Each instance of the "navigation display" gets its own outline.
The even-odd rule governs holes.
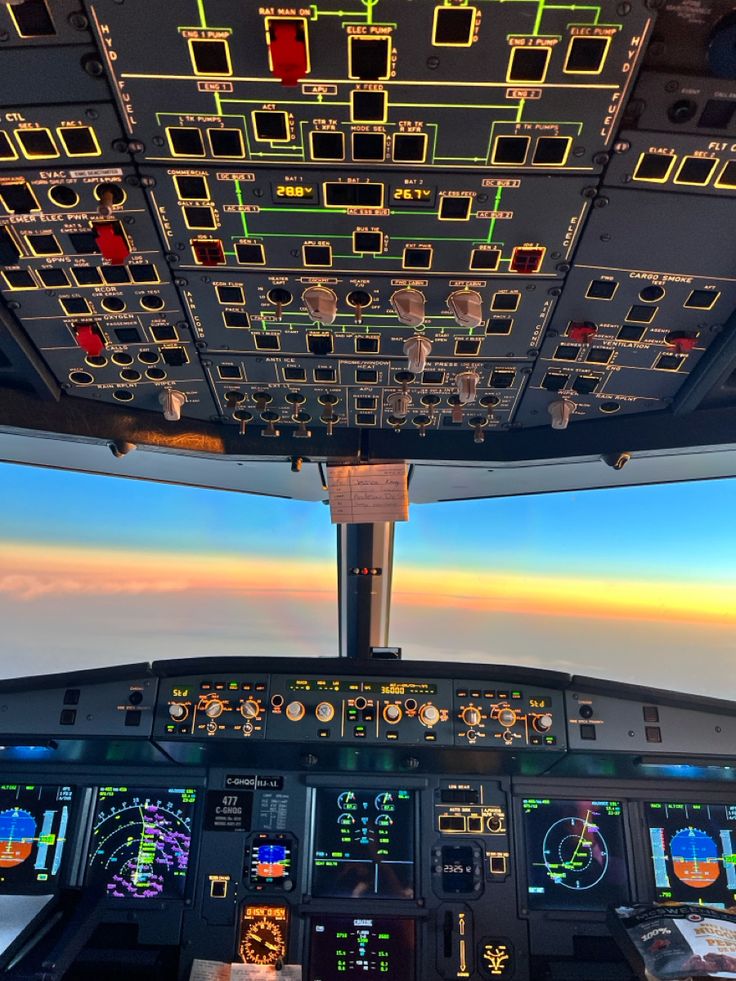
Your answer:
[[[535,798],[522,800],[525,831],[528,889],[527,905],[531,909],[605,910],[609,904],[628,901],[629,895],[621,801],[552,800]]]
[[[414,795],[406,790],[347,790],[321,788],[316,791],[316,811],[312,858],[312,895],[316,897],[342,897],[365,898],[385,897],[410,899],[414,897]]]
[[[736,804],[720,804],[649,802],[645,804],[645,817],[649,831],[649,843],[654,875],[656,900],[706,904],[727,907],[736,902]]]
[[[88,884],[99,886],[109,898],[138,900],[180,898],[184,893],[191,841],[192,818],[197,792],[192,789],[131,789],[123,787],[104,787],[99,789],[88,859]]]
[[[73,792],[69,786],[46,786],[30,784],[1,784],[0,789],[0,894],[24,894],[34,892],[51,892],[57,882],[68,834]]]
[[[310,929],[310,954],[309,981],[371,981],[375,979],[395,978],[404,981],[415,981],[415,925],[413,919],[373,916],[355,918],[339,916],[313,918]]]

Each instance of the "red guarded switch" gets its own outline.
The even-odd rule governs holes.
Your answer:
[[[104,341],[95,325],[88,324],[84,324],[77,327],[75,331],[75,337],[79,347],[83,349],[88,357],[98,357],[103,351],[105,347]]]
[[[567,335],[573,340],[580,343],[587,343],[597,332],[597,328],[595,324],[591,322],[570,322],[567,331]]]
[[[269,48],[271,67],[273,73],[284,86],[295,86],[307,73],[308,68],[307,47],[305,33],[305,21],[298,19],[271,20],[268,28]]]
[[[686,354],[692,351],[696,347],[697,341],[697,334],[681,331],[672,331],[667,334],[665,338],[666,343],[674,347],[678,354]]]
[[[95,238],[97,246],[105,259],[114,265],[123,265],[130,254],[130,249],[124,236],[116,227],[117,223],[95,223]]]

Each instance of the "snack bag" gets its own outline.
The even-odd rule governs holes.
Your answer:
[[[609,927],[639,977],[651,977],[660,981],[682,981],[703,978],[736,978],[736,915],[731,912],[705,906],[681,904],[657,905],[641,905],[613,908],[609,912]]]

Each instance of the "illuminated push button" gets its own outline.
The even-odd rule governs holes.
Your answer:
[[[270,61],[273,73],[284,86],[295,86],[307,72],[308,63],[305,30],[305,23],[303,19],[281,19],[271,21],[268,27],[268,37]]]
[[[247,719],[256,719],[260,713],[260,705],[255,700],[249,699],[244,702],[241,705],[240,711],[242,716]]]
[[[318,704],[315,710],[315,715],[320,722],[326,723],[332,720],[335,714],[335,709],[331,703],[323,701]]]
[[[390,724],[397,724],[401,719],[403,714],[400,706],[396,704],[389,704],[384,707],[383,714],[385,721]]]
[[[553,717],[549,714],[545,714],[537,717],[533,721],[533,727],[539,732],[544,733],[550,730],[553,724]]]
[[[447,301],[448,307],[456,321],[461,327],[476,328],[480,326],[483,320],[482,301],[481,295],[473,290],[461,290],[451,293]]]
[[[471,706],[462,710],[462,719],[469,727],[477,726],[481,720],[481,714],[478,708]]]
[[[321,286],[311,286],[304,291],[302,298],[312,319],[324,326],[329,326],[335,321],[337,314],[337,296],[331,289]]]
[[[288,704],[285,710],[286,717],[293,722],[298,722],[305,716],[305,707],[300,701],[293,701]]]
[[[391,304],[398,318],[401,323],[415,328],[423,325],[425,318],[425,298],[421,291],[411,288],[397,290],[391,297]]]
[[[171,719],[175,721],[181,721],[186,718],[188,711],[186,706],[179,703],[171,703],[168,709]]]
[[[218,700],[213,700],[208,703],[205,709],[205,713],[208,718],[214,719],[220,716],[223,711],[223,703]]]
[[[429,727],[436,725],[440,720],[440,711],[436,706],[430,703],[423,704],[419,711],[419,718],[421,723],[426,726]]]
[[[586,321],[584,322],[571,322],[568,327],[567,334],[572,340],[582,343],[587,343],[597,332],[597,326],[591,322]]]

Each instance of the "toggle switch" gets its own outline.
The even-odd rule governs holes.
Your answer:
[[[159,394],[159,401],[162,406],[164,418],[168,421],[180,421],[182,408],[186,401],[186,395],[174,389],[167,389]]]
[[[109,217],[113,214],[114,198],[112,189],[108,188],[103,188],[99,194],[99,201],[97,211],[101,217]]]
[[[280,430],[275,428],[275,423],[280,418],[278,413],[270,410],[268,410],[261,413],[261,419],[267,424],[266,429],[261,432],[261,436],[275,438],[280,436]]]
[[[337,416],[330,412],[325,412],[320,417],[320,421],[324,423],[326,427],[326,435],[330,437],[333,435],[334,425],[339,420]]]
[[[285,400],[291,408],[292,414],[292,418],[295,419],[300,410],[300,407],[303,406],[306,401],[306,396],[300,392],[290,392],[285,395]]]
[[[83,324],[75,329],[75,337],[79,347],[83,349],[88,357],[97,357],[104,351],[105,347],[104,339],[96,325]]]
[[[361,290],[355,290],[350,292],[346,298],[348,304],[354,308],[354,315],[355,323],[359,325],[363,322],[362,317],[362,313],[364,309],[371,305],[372,299],[371,295],[365,291]]]
[[[551,425],[553,429],[559,430],[563,430],[567,428],[575,407],[575,403],[569,399],[561,399],[553,402],[548,405],[547,409],[551,419]]]
[[[233,414],[235,419],[239,422],[239,436],[247,436],[247,425],[253,420],[253,415],[250,411],[244,410],[238,410]]]
[[[271,70],[284,86],[295,86],[307,74],[308,62],[304,19],[279,19],[270,21],[268,28],[268,40]]]
[[[311,318],[324,326],[328,326],[334,323],[337,315],[337,295],[331,290],[325,286],[309,286],[302,295],[302,299],[306,306]]]
[[[414,417],[412,421],[415,426],[419,428],[419,437],[426,437],[426,430],[431,424],[433,420],[431,416],[427,414],[421,414]]]
[[[489,425],[489,416],[474,416],[469,419],[469,424],[474,430],[474,443],[481,444],[485,442],[485,434],[484,429]]]
[[[406,417],[410,409],[412,401],[411,395],[407,391],[391,392],[387,397],[386,402],[388,410],[395,416],[400,417]]]
[[[454,424],[461,424],[464,418],[463,407],[459,395],[455,394],[448,398],[448,403],[451,407],[451,419]]]
[[[386,421],[393,429],[395,433],[399,433],[401,428],[406,422],[406,416],[397,416],[392,414],[388,416]]]
[[[425,320],[425,297],[420,291],[411,288],[397,290],[391,297],[391,304],[400,322],[405,325],[416,328],[422,326]]]
[[[311,431],[306,428],[307,424],[311,421],[312,417],[308,412],[298,412],[291,417],[298,424],[298,428],[293,434],[294,438],[311,438]]]
[[[480,405],[487,409],[487,419],[489,426],[493,419],[493,409],[499,404],[500,400],[496,395],[485,395],[480,400]]]
[[[405,341],[403,347],[404,353],[407,357],[409,371],[418,374],[424,370],[429,356],[432,350],[432,343],[427,337],[420,335],[415,335]]]
[[[473,402],[475,400],[480,377],[478,373],[474,371],[464,371],[455,376],[455,383],[460,402],[463,405]]]
[[[449,309],[457,323],[462,327],[473,328],[479,327],[483,322],[482,299],[480,294],[473,290],[460,290],[452,293],[448,298],[447,303]]]
[[[252,394],[258,412],[262,414],[266,410],[266,406],[270,404],[273,400],[272,394],[263,391],[259,391]]]
[[[130,254],[130,249],[121,228],[117,222],[94,223],[95,243],[105,259],[113,265],[123,265]]]

